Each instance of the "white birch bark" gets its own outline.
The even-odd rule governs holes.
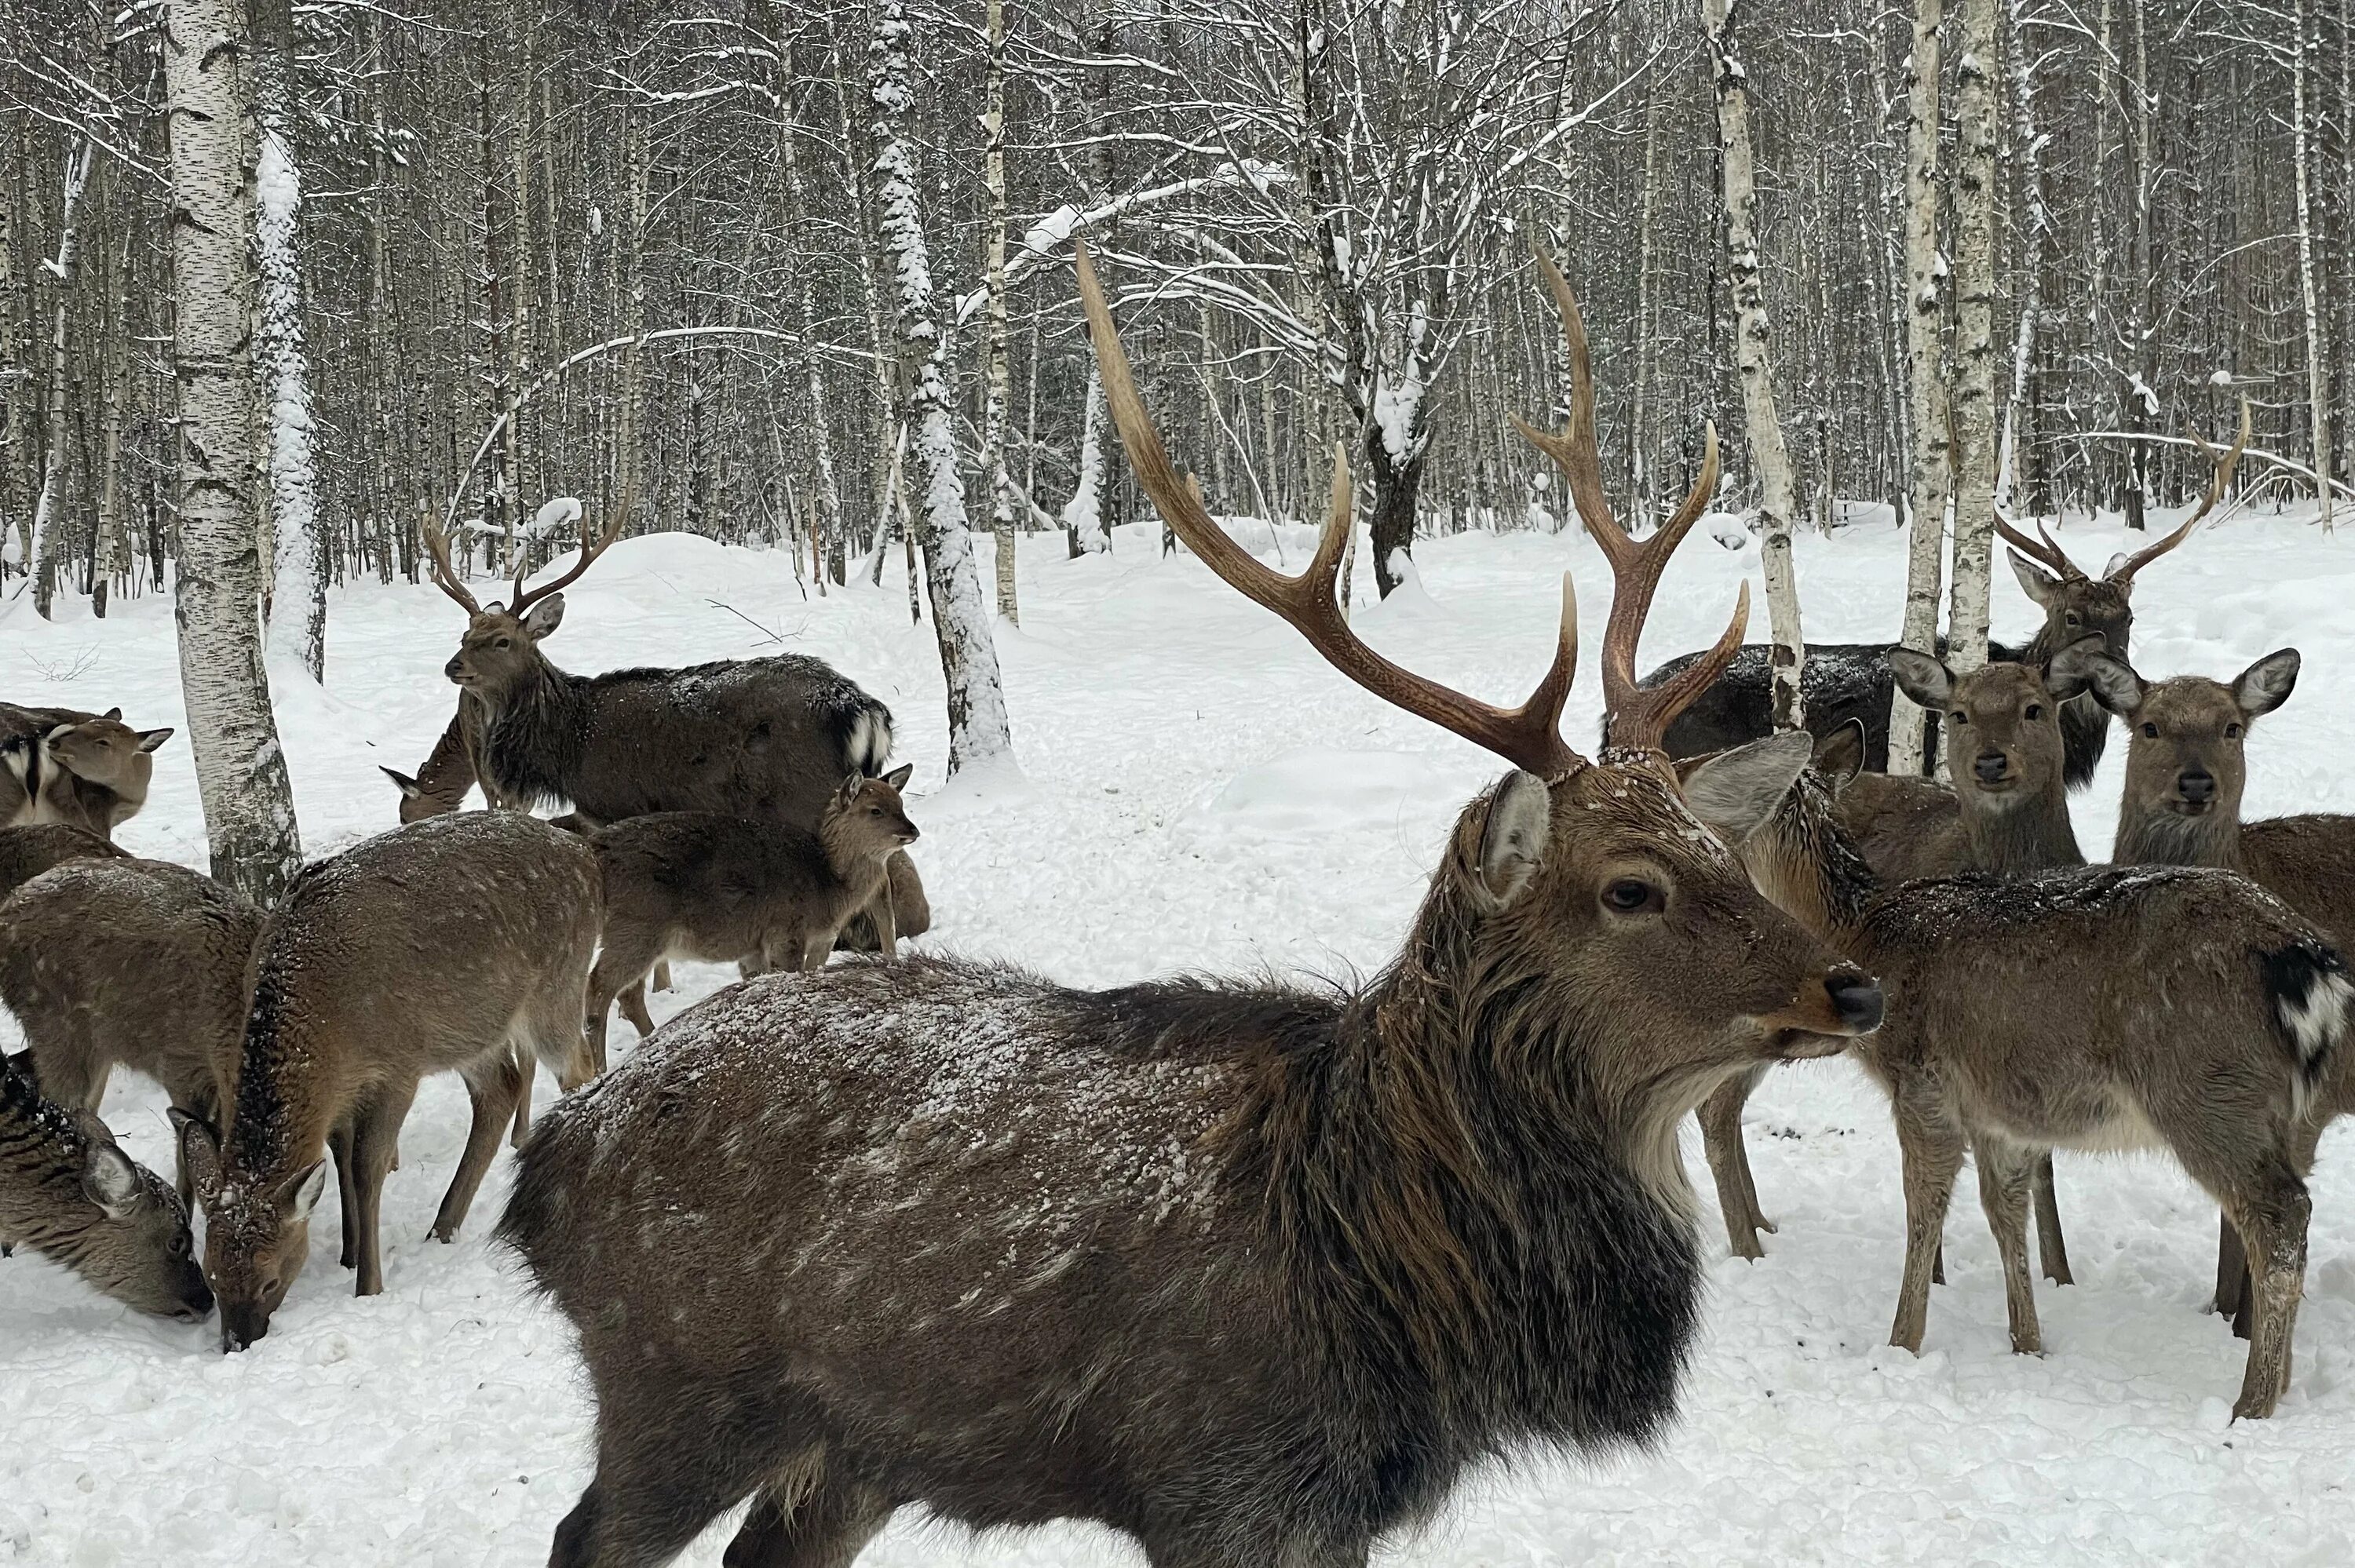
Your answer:
[[[1996,149],[2000,7],[1998,0],[1963,0],[1962,55],[1957,67],[1957,118],[1960,134],[1954,203],[1956,217],[1955,279],[1956,365],[1952,405],[1953,436],[1955,450],[1954,577],[1948,612],[1947,664],[1959,674],[1986,662],[1991,588],[1990,575],[1997,459],[1994,408],[1995,348],[1993,338],[1994,241],[1998,192]]]
[[[1703,0],[1703,15],[1713,59],[1730,281],[1736,314],[1738,372],[1743,396],[1746,438],[1761,484],[1762,556],[1766,585],[1773,652],[1772,718],[1777,729],[1797,728],[1804,725],[1801,677],[1805,652],[1792,554],[1791,529],[1796,505],[1790,461],[1776,408],[1768,348],[1768,323],[1754,222],[1755,195],[1746,75],[1733,47],[1732,26],[1735,0]]]
[[[293,648],[302,668],[314,682],[323,681],[326,614],[325,554],[315,502],[315,473],[311,443],[312,418],[304,334],[297,230],[301,195],[300,175],[284,136],[282,115],[265,111],[261,122],[257,182],[261,306],[259,344],[269,417],[268,475],[274,515],[274,587],[270,597],[272,629]]]
[[[943,346],[935,304],[908,122],[913,103],[912,33],[902,0],[879,0],[868,68],[875,151],[874,190],[879,233],[894,284],[902,393],[912,446],[911,482],[923,488],[909,497],[914,537],[923,547],[926,583],[946,685],[952,775],[982,766],[1012,763],[1010,734],[988,615],[974,560],[952,424]]]
[[[85,136],[68,153],[63,181],[59,249],[48,267],[55,281],[56,295],[48,395],[41,479],[33,513],[30,567],[36,611],[44,620],[51,617],[56,577],[56,542],[51,529],[58,514],[66,448],[69,351],[69,330],[71,292],[80,254],[80,207],[91,170],[94,144]]]
[[[819,594],[826,595],[829,563],[838,570],[844,541],[827,392],[821,358],[815,346],[820,340],[817,309],[810,266],[795,266],[793,287],[805,346],[802,353],[818,485],[811,520],[814,572]],[[794,16],[783,0],[772,0],[772,11],[778,23],[779,104],[777,137],[786,187],[787,210],[796,225],[809,227],[812,217],[798,156],[799,124],[795,117],[792,55]]]
[[[1934,652],[1937,637],[1949,486],[1943,390],[1943,318],[1937,236],[1943,0],[1916,0],[1908,69],[1909,122],[1905,189],[1905,345],[1912,442],[1908,494],[1909,538],[1907,583],[1901,644],[1923,653]],[[1913,775],[1923,772],[1922,710],[1900,690],[1892,691],[1888,767],[1891,774]]]
[[[2034,116],[2034,80],[2030,48],[2023,26],[2023,0],[2006,0],[2006,13],[2010,25],[2009,76],[2017,130],[2014,163],[2019,181],[2019,301],[2010,393],[2000,446],[1997,493],[2008,506],[2017,506],[2019,482],[2034,437],[2030,417],[2030,387],[2042,307],[2042,272],[2050,217],[2043,185],[2041,147]]]
[[[986,388],[981,469],[989,494],[991,528],[995,539],[996,609],[1010,623],[1019,625],[1017,597],[1015,505],[1005,448],[1011,398],[1007,290],[1007,185],[1004,133],[1006,50],[1004,0],[986,0],[987,85],[985,115],[985,185],[988,207],[986,277],[987,293]]]
[[[273,903],[301,865],[301,853],[286,767],[275,729],[262,656],[258,552],[252,514],[251,406],[256,388],[251,355],[255,270],[252,233],[255,125],[246,11],[241,0],[176,0],[166,16],[164,54],[170,115],[176,370],[180,389],[181,459],[176,482],[181,552],[175,596],[184,691],[214,876],[260,903]]]
[[[2315,256],[2315,212],[2310,191],[2311,96],[2308,53],[2319,46],[2309,31],[2307,0],[2297,0],[2293,13],[2296,33],[2292,50],[2294,157],[2299,270],[2303,304],[2313,470],[2318,521],[2324,534],[2333,532],[2328,364],[2328,355],[2318,303]]]

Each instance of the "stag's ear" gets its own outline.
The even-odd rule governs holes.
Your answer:
[[[2291,696],[2301,667],[2301,655],[2295,648],[2277,651],[2254,662],[2236,678],[2232,686],[2234,697],[2244,713],[2252,719],[2271,713]]]
[[[307,1220],[323,1195],[326,1171],[326,1161],[321,1159],[281,1183],[278,1199],[280,1215],[286,1222]]]
[[[153,753],[161,747],[176,733],[173,727],[164,727],[151,730],[137,732],[137,749],[144,753]]]
[[[2130,718],[2145,701],[2147,687],[2126,660],[2104,650],[2094,651],[2081,657],[2087,689],[2100,706],[2121,718]],[[2075,652],[2080,644],[2064,651],[2064,655]]]
[[[2016,577],[2024,592],[2041,607],[2049,609],[2062,586],[2059,578],[2016,551],[2008,550],[2007,554]]]
[[[177,1132],[180,1158],[196,1196],[209,1208],[223,1186],[218,1136],[208,1121],[178,1107],[171,1107],[167,1113]]]
[[[83,1193],[112,1221],[126,1219],[138,1208],[144,1192],[136,1167],[112,1144],[93,1144],[82,1177]]]
[[[2103,577],[2105,581],[2112,582],[2120,588],[2123,592],[2130,593],[2133,582],[2132,576],[2119,577],[2120,572],[2130,566],[2132,558],[2128,553],[2119,553],[2113,556],[2105,566]]]
[[[521,625],[527,636],[535,642],[556,631],[563,618],[565,607],[563,593],[556,592],[532,605],[522,619]]]
[[[890,773],[882,776],[882,781],[897,791],[903,790],[912,775],[913,764],[906,764]]]
[[[1476,871],[1481,888],[1501,907],[1509,906],[1524,892],[1545,854],[1550,837],[1551,793],[1543,780],[1531,773],[1516,770],[1498,786],[1490,801],[1480,841]]]
[[[1817,742],[1813,749],[1812,763],[1837,796],[1863,771],[1868,742],[1865,726],[1860,719],[1851,718]]]
[[[1935,712],[1944,712],[1951,697],[1954,681],[1951,672],[1938,660],[1912,650],[1892,647],[1886,656],[1900,688],[1919,706]]]
[[[2080,639],[2062,649],[2047,662],[2043,677],[2049,693],[2054,699],[2065,702],[2085,693],[2094,683],[2094,660],[2106,653],[2107,642],[2103,634],[2095,633]]]
[[[423,794],[421,783],[415,779],[387,767],[379,765],[379,768],[397,787],[404,797],[410,799],[421,799]]]
[[[1773,816],[1800,773],[1808,766],[1814,747],[1813,737],[1803,729],[1783,732],[1718,754],[1700,764],[1683,782],[1683,794],[1691,811],[1730,845],[1737,846]]]

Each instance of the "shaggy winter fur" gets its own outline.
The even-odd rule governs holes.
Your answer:
[[[82,858],[128,858],[127,853],[99,834],[66,822],[0,828],[0,900],[4,900],[20,886],[57,865]]]

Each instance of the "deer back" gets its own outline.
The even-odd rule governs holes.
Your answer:
[[[55,866],[81,858],[123,859],[129,855],[104,837],[86,828],[65,822],[0,828],[0,902],[28,881]]]

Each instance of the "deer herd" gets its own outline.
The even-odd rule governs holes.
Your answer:
[[[1559,466],[1614,582],[1600,656],[1605,733],[1591,758],[1562,738],[1580,626],[1569,577],[1552,662],[1525,703],[1497,708],[1404,669],[1359,640],[1335,594],[1353,510],[1347,461],[1337,453],[1327,527],[1300,577],[1268,568],[1229,539],[1161,444],[1084,252],[1077,274],[1108,405],[1142,489],[1191,553],[1370,693],[1495,754],[1510,770],[1462,810],[1395,959],[1348,987],[1209,977],[1077,991],[1005,965],[894,952],[930,925],[886,707],[820,661],[791,656],[574,676],[545,656],[570,585],[616,539],[628,501],[561,577],[484,607],[427,528],[432,577],[466,612],[450,728],[400,795],[400,826],[308,867],[267,914],[201,874],[114,848],[170,733],[73,710],[0,707],[0,993],[27,1042],[0,1069],[0,1240],[41,1253],[139,1310],[219,1322],[225,1349],[250,1346],[302,1275],[332,1161],[344,1263],[363,1296],[382,1290],[379,1199],[421,1079],[457,1072],[473,1121],[432,1234],[454,1239],[502,1141],[520,1151],[499,1235],[575,1330],[597,1402],[595,1477],[554,1538],[559,1568],[657,1565],[748,1499],[729,1564],[841,1568],[905,1505],[985,1528],[1081,1517],[1129,1532],[1160,1566],[1362,1564],[1378,1537],[1436,1507],[1467,1469],[1528,1443],[1603,1449],[1660,1431],[1697,1330],[1702,1260],[1678,1128],[1696,1111],[1732,1252],[1757,1259],[1769,1224],[1742,1143],[1742,1105],[1769,1065],[1847,1054],[1886,1091],[1898,1133],[1905,1248],[1891,1341],[1920,1351],[1954,1182],[1968,1152],[2001,1265],[2014,1350],[2041,1350],[2032,1275],[2070,1281],[2051,1150],[2163,1150],[2222,1211],[2215,1302],[2250,1340],[2236,1415],[2270,1416],[2289,1383],[2318,1139],[2355,1100],[2350,984],[2333,934],[2355,927],[2355,817],[2242,821],[2247,733],[2292,694],[2299,655],[2276,652],[2232,677],[2147,680],[2129,661],[2135,574],[2179,546],[2226,493],[2249,431],[2219,454],[2204,503],[2174,534],[2090,577],[2047,535],[2001,526],[2043,630],[1976,669],[1888,645],[1810,649],[1807,733],[1767,733],[1764,649],[1742,644],[1748,589],[1716,645],[1637,678],[1636,644],[1667,564],[1717,489],[1716,437],[1677,512],[1641,541],[1616,520],[1602,483],[1585,334],[1569,285],[1540,257],[1570,348],[1568,423],[1522,432]],[[176,1185],[128,1160],[95,1113],[118,1065],[161,1084],[178,1135]],[[2110,864],[2087,865],[2069,820],[2115,719],[2126,728],[2126,793]],[[744,979],[655,1031],[644,993],[671,959],[737,963]],[[1891,687],[1928,715],[1952,783],[1884,772]],[[642,1043],[609,1068],[606,1014],[617,1000]],[[533,1128],[530,1082],[543,1063],[565,1092]]]

